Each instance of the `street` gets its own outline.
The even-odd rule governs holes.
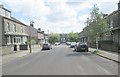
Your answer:
[[[73,49],[68,46],[64,45],[61,45],[57,46],[52,46],[54,47],[50,50],[43,50],[34,54],[22,57],[22,58],[15,60],[12,61],[4,65],[3,64],[2,71],[3,75],[118,75],[118,63],[112,61],[101,57],[96,55],[89,52],[73,52]]]

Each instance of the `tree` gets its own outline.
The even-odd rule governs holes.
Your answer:
[[[48,41],[53,44],[56,42],[59,42],[60,40],[60,35],[57,33],[51,33],[48,38]]]
[[[76,33],[70,32],[68,35],[69,41],[72,42],[77,42],[78,40],[78,33]]]
[[[86,24],[85,35],[94,40],[98,35],[105,32],[109,30],[108,26],[107,21],[103,16],[103,13],[100,12],[98,7],[95,5],[94,6],[91,12],[90,11],[90,16],[91,17],[87,18]]]

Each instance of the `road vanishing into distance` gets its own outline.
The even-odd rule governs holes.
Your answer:
[[[3,75],[118,75],[118,63],[112,61],[101,57],[96,55],[89,52],[74,52],[73,49],[68,46],[63,44],[64,45],[55,46],[50,50],[43,50],[36,53],[31,54],[33,55],[28,55],[18,59],[12,61],[8,63],[3,65],[2,70]]]

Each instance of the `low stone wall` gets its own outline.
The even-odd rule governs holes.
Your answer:
[[[1,53],[1,55],[5,55],[19,51],[24,51],[19,49],[21,48],[18,48],[21,46],[17,45],[17,49],[18,50],[14,51],[14,45],[10,46],[4,46],[0,47]],[[42,47],[39,45],[31,45],[32,50],[33,49]],[[29,51],[29,47],[28,45],[28,49]]]
[[[31,45],[31,48],[39,48],[41,46],[39,45]]]
[[[114,44],[99,44],[99,49],[104,50],[111,51],[115,52],[120,52],[120,50],[118,51],[118,46]],[[89,45],[89,47],[94,48],[96,48],[96,44],[95,43],[91,43],[87,45]]]
[[[100,49],[105,50],[111,51],[118,52],[118,46],[113,44],[100,44]]]
[[[2,54],[2,47],[0,47],[0,57]]]
[[[2,55],[4,55],[8,54],[13,53],[13,51],[14,47],[12,46],[2,46]]]

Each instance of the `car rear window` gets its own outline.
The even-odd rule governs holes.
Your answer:
[[[87,46],[85,45],[79,45],[83,48]]]
[[[47,45],[49,44],[45,44],[43,45]]]

